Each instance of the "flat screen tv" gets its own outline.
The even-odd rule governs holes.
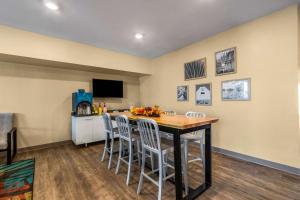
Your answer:
[[[93,79],[92,82],[93,95],[94,97],[111,98],[123,98],[123,81],[105,80],[97,79]]]

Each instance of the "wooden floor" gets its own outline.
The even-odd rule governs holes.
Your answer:
[[[35,158],[36,162],[35,180],[34,187],[34,200],[60,200],[64,199],[71,200],[107,200],[123,200],[141,199],[145,200],[156,199],[157,189],[151,182],[145,180],[143,189],[140,196],[135,195],[138,183],[139,171],[138,167],[135,166],[130,186],[126,186],[125,182],[126,174],[125,164],[123,164],[119,175],[115,175],[115,161],[113,164],[113,169],[107,171],[107,160],[102,163],[99,159],[103,149],[103,144],[94,145],[87,148],[78,148],[71,144],[67,144],[63,146],[17,154],[16,160],[19,160],[31,158]],[[300,177],[250,163],[234,159],[218,154],[213,154],[213,187],[197,199],[206,200],[226,200],[230,199],[235,200],[285,200],[289,199],[300,200]],[[167,182],[164,191],[163,199],[174,199],[175,192],[173,183]],[[201,164],[193,164],[190,168],[190,178],[193,183],[200,177],[195,175],[195,171],[201,171]]]

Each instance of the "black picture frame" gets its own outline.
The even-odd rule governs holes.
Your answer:
[[[207,67],[206,58],[204,58],[190,62],[184,64],[184,80],[190,80],[197,79],[206,78],[207,74]]]
[[[232,74],[237,72],[237,49],[236,47],[232,47],[215,53],[215,63],[216,67],[215,71],[217,77],[218,76],[229,74]]]

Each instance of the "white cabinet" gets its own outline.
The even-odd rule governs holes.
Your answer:
[[[72,116],[72,140],[76,145],[83,144],[88,144],[88,143],[100,141],[105,140],[106,135],[104,132],[104,126],[103,117],[101,116],[94,116],[78,117]]]
[[[97,117],[94,119],[93,130],[94,130],[93,133],[93,137],[95,141],[101,141],[105,140],[106,136],[106,134],[104,132],[104,126],[105,126],[104,124],[103,117]]]

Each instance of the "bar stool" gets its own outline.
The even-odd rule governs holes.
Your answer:
[[[124,115],[121,115],[116,117],[116,121],[119,133],[119,154],[118,161],[115,174],[118,174],[120,166],[121,161],[127,164],[128,168],[126,184],[129,185],[130,179],[131,170],[133,161],[138,161],[140,164],[140,147],[139,136],[134,134],[132,134],[132,129],[129,123],[128,117]],[[123,156],[124,146],[124,142],[128,142],[128,156]],[[135,154],[133,151],[133,146],[135,142],[137,146],[137,151]],[[134,155],[137,155],[137,160],[132,160],[134,159]],[[124,159],[128,157],[128,161]]]
[[[188,171],[188,164],[195,161],[201,161],[203,168],[205,168],[205,164],[204,166],[205,160],[205,155],[204,148],[205,150],[204,141],[204,130],[194,132],[185,134],[181,136],[182,141],[183,140],[184,147],[184,151],[185,157],[184,155],[186,168]],[[200,153],[199,155],[195,155],[189,154],[189,144],[191,143],[195,143],[199,145],[200,143]],[[205,113],[199,112],[187,112],[185,115],[186,117],[191,118],[202,118],[206,117]],[[186,190],[188,190],[188,177],[187,175],[186,180],[187,184],[185,184]],[[189,159],[189,157],[192,157],[192,159]]]
[[[103,114],[104,126],[105,130],[104,131],[107,135],[105,142],[105,144],[103,152],[101,161],[103,162],[105,157],[105,155],[107,152],[109,156],[108,169],[112,168],[111,167],[111,164],[113,153],[115,153],[114,148],[114,139],[119,137],[118,131],[117,128],[113,128],[111,119],[110,114],[106,113]],[[110,137],[110,141],[109,143],[109,139]]]
[[[188,166],[186,160],[186,156],[188,156],[186,152],[186,146],[184,146],[184,148],[182,152],[183,152],[183,156],[182,156],[184,163],[182,169],[183,167],[183,177],[185,189],[185,193],[188,194],[188,189],[189,191],[188,186],[189,188],[188,183]],[[169,133],[163,132],[160,131],[161,136],[166,139],[174,141],[173,140],[173,135]],[[175,116],[176,114],[176,112],[174,111],[166,111],[163,113],[167,116]],[[184,145],[185,143],[181,141]]]
[[[142,162],[140,178],[138,187],[137,194],[140,194],[142,187],[144,177],[151,181],[153,183],[159,188],[158,193],[158,200],[162,199],[163,182],[170,178],[174,176],[174,173],[167,176],[166,171],[168,167],[174,169],[174,167],[167,162],[167,155],[173,151],[173,147],[170,147],[161,143],[158,125],[154,120],[150,119],[139,119],[138,122],[138,128],[140,135],[142,146]],[[158,169],[152,171],[148,173],[145,173],[145,154],[146,150],[158,156]],[[157,172],[159,173],[159,178],[158,182],[151,178],[150,175]]]

